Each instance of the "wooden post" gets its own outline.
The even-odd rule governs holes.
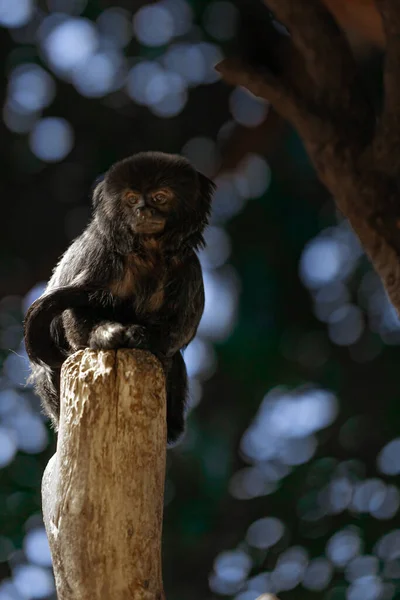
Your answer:
[[[65,362],[62,369],[61,414],[57,450],[45,470],[42,487],[43,513],[51,550],[57,590],[59,600],[164,600],[161,564],[161,543],[166,447],[166,415],[165,382],[161,366],[153,355],[144,351],[126,350],[97,352],[87,349],[76,353]]]

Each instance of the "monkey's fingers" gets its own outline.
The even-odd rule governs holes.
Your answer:
[[[142,326],[138,325],[132,325],[125,330],[125,337],[127,345],[126,347],[145,350],[148,350],[150,345],[148,332],[146,328]]]

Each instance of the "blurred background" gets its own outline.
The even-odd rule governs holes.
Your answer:
[[[137,151],[151,149],[183,154],[218,184],[206,248],[201,255],[206,291],[206,308],[197,337],[184,353],[191,381],[190,414],[185,442],[168,454],[163,551],[165,588],[169,600],[228,598],[254,600],[264,592],[275,592],[283,599],[383,600],[400,597],[400,422],[399,399],[400,323],[355,237],[316,178],[298,137],[265,102],[221,82],[213,68],[235,38],[240,17],[237,5],[229,0],[116,0],[0,0],[0,155],[1,238],[0,257],[0,600],[55,599],[51,560],[41,517],[40,484],[43,470],[55,447],[55,438],[26,379],[29,371],[22,339],[22,319],[29,304],[40,295],[57,259],[90,219],[90,191],[95,179],[117,160]],[[326,0],[353,43],[369,93],[378,100],[383,33],[372,0]]]

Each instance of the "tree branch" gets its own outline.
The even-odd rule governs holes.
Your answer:
[[[278,19],[287,27],[291,34],[293,42],[305,59],[308,71],[316,87],[320,88],[323,81],[323,91],[329,86],[333,90],[339,91],[343,80],[347,79],[351,81],[353,73],[349,65],[343,63],[343,59],[348,53],[347,43],[331,15],[319,0],[304,0],[300,3],[296,0],[269,0],[267,3]],[[328,72],[326,68],[327,58],[331,67]]]
[[[379,18],[374,0],[333,0],[322,0],[332,13],[337,21],[344,30],[347,36],[351,41],[356,52],[364,51],[371,45],[382,48],[385,44],[384,34],[381,20]]]
[[[377,118],[359,80],[356,64],[344,35],[337,27],[328,11],[319,0],[266,0],[267,4],[290,31],[292,43],[303,60],[305,75],[302,84],[292,66],[284,62],[285,70],[277,76],[277,85],[269,76],[265,81],[263,72],[257,64],[240,62],[229,58],[218,65],[217,69],[229,83],[244,86],[252,92],[270,101],[276,111],[292,123],[300,135],[321,179],[332,193],[339,208],[349,220],[380,275],[395,307],[400,313],[400,209],[399,205],[400,85],[398,79],[400,56],[400,5],[397,0],[379,0],[378,4],[385,21],[388,50],[385,80],[385,101],[381,127],[376,129]],[[258,56],[256,61],[264,65],[268,57]]]
[[[216,70],[222,74],[226,82],[244,87],[257,96],[266,98],[273,104],[280,104],[281,111],[290,115],[296,111],[295,100],[290,91],[279,78],[275,77],[267,68],[263,67],[256,68],[248,64],[239,58],[230,58],[222,60],[216,67]]]
[[[59,600],[164,600],[161,571],[161,540],[166,444],[165,389],[163,372],[157,360],[149,353],[138,351],[98,352],[83,350],[70,357],[63,365],[61,415],[57,451],[48,464],[43,479],[42,490],[44,518],[51,549],[58,596]]]
[[[384,105],[375,146],[376,156],[381,167],[388,173],[393,175],[399,172],[400,162],[400,83],[399,79],[400,67],[400,10],[399,3],[395,0],[377,0],[377,6],[382,18],[386,39],[386,50],[384,74],[384,86],[385,90]]]

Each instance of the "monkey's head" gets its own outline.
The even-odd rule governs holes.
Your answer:
[[[178,249],[185,246],[195,249],[201,246],[204,242],[202,234],[207,223],[211,205],[211,198],[215,187],[212,181],[194,169],[186,159],[180,156],[156,152],[143,152],[123,160],[113,165],[106,174],[104,180],[96,188],[93,195],[95,217],[99,225],[113,240],[122,252],[128,252],[135,248],[140,241],[152,238],[162,241],[164,248]]]

